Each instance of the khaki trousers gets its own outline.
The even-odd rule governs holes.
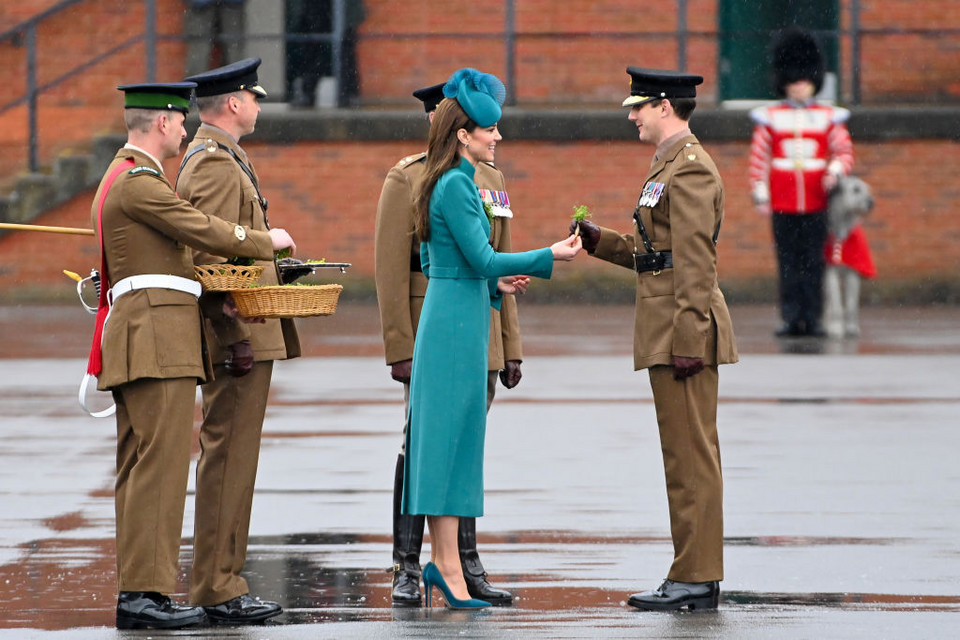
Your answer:
[[[172,595],[177,589],[178,564],[186,490],[188,477],[197,379],[192,378],[142,379],[123,384],[113,389],[113,397],[116,404],[117,444],[117,473],[115,494],[118,585],[119,591],[149,591]]]
[[[213,606],[249,592],[247,582],[240,575],[245,563],[251,510],[260,449],[262,427],[273,369],[273,361],[254,362],[252,370],[243,377],[232,377],[223,365],[214,366],[215,379],[202,386],[204,418],[200,434],[201,455],[197,467],[194,549],[190,594],[191,604],[203,606]]]
[[[722,503],[723,493],[720,454],[716,422],[718,389],[718,371],[716,366],[708,366],[700,373],[681,381],[673,380],[673,367],[656,365],[648,370],[657,414],[666,481],[672,535],[675,557],[667,578],[682,582],[699,582],[723,580],[723,526]]]

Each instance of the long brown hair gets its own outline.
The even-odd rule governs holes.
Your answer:
[[[415,219],[415,228],[420,241],[428,241],[430,236],[429,213],[429,205],[433,190],[441,175],[460,164],[459,141],[456,134],[460,128],[471,132],[478,126],[466,114],[455,99],[445,98],[437,107],[429,132],[425,170],[415,189],[414,197]]]

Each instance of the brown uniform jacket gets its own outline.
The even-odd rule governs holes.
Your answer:
[[[103,245],[111,284],[129,276],[145,274],[166,274],[191,279],[195,277],[190,246],[223,255],[268,258],[273,256],[271,239],[265,231],[238,230],[235,225],[205,214],[177,196],[168,180],[147,155],[141,152],[124,148],[118,152],[107,171],[107,176],[122,160],[133,159],[136,167],[119,175],[106,196],[103,208]],[[130,291],[115,300],[103,334],[103,368],[98,380],[98,388],[104,390],[141,378],[166,378],[195,377],[204,382],[209,372],[209,361],[205,356],[198,302],[191,293],[155,288]],[[93,228],[98,230],[97,213],[103,187],[102,181],[92,207]]]
[[[412,358],[415,335],[428,281],[420,271],[411,269],[411,265],[420,265],[420,242],[415,238],[413,196],[414,187],[424,170],[425,152],[404,158],[390,170],[384,183],[378,205],[375,234],[375,276],[385,351],[386,363],[391,364]],[[513,295],[503,295],[500,311],[491,310],[488,370],[502,370],[505,360],[523,360],[516,303]],[[491,246],[498,252],[512,252],[509,217],[495,216],[491,226]],[[477,167],[475,182],[480,188],[506,192],[503,173],[482,161]]]
[[[266,213],[261,204],[257,187],[230,153],[217,145],[233,150],[258,181],[255,170],[243,150],[231,136],[217,127],[201,124],[186,153],[197,147],[205,147],[185,161],[177,181],[177,193],[202,211],[232,223],[259,230],[269,229]],[[278,360],[300,356],[300,345],[293,319],[269,319],[263,324],[249,324],[229,318],[222,313],[223,294],[212,292],[201,295],[201,305],[205,319],[204,325],[213,361],[220,364],[228,358],[228,345],[246,339],[250,340],[256,361]],[[275,285],[279,283],[278,269],[272,259],[255,263],[265,269],[259,280],[261,285]],[[194,251],[195,264],[223,263],[223,258],[203,251]]]
[[[641,219],[656,251],[672,251],[674,268],[637,274],[637,288],[634,343],[634,363],[637,370],[656,365],[670,365],[673,356],[700,357],[707,366],[737,362],[738,356],[731,319],[717,279],[717,254],[713,237],[723,217],[724,205],[724,187],[714,163],[693,134],[680,139],[651,167],[644,184],[662,191],[654,203],[649,199],[639,208]],[[604,228],[594,256],[631,269],[634,268],[633,252],[646,252],[635,223],[633,234],[623,234]]]

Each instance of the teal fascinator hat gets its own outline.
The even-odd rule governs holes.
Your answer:
[[[502,82],[494,75],[481,72],[472,68],[463,68],[454,72],[443,87],[444,97],[456,99],[471,120],[481,127],[488,127],[497,123],[502,115],[501,106],[506,98],[506,91]]]

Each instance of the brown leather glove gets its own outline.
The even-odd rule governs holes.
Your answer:
[[[579,226],[579,230],[583,249],[592,254],[596,249],[599,243],[601,235],[601,230],[597,225],[587,220],[577,221],[575,220],[570,223],[569,232],[574,234]]]
[[[228,372],[235,377],[241,377],[249,373],[252,369],[254,360],[254,356],[251,344],[248,338],[228,345],[229,355],[226,361],[225,366]]]
[[[691,377],[704,369],[704,363],[702,358],[691,358],[679,356],[673,356],[674,375],[674,379],[679,381]]]
[[[277,264],[285,268],[279,268],[281,284],[289,284],[304,276],[311,274],[314,270],[310,267],[306,267],[298,268],[294,265],[302,265],[303,261],[290,257],[278,259]]]
[[[402,383],[409,383],[411,378],[412,370],[412,359],[407,359],[391,364],[391,377],[395,380]]]
[[[500,381],[506,389],[511,389],[518,385],[522,377],[521,366],[521,361],[517,360],[509,360],[504,363],[504,369],[500,370],[499,375]]]

